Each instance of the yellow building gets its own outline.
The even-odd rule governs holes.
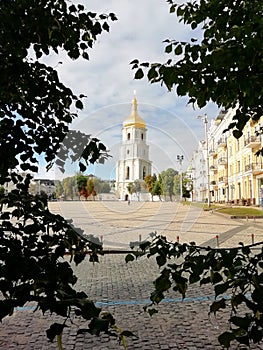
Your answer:
[[[257,123],[248,122],[243,129],[243,136],[238,139],[234,138],[231,131],[224,132],[232,121],[234,113],[233,109],[226,112],[221,112],[217,118],[211,122],[211,125],[208,131],[208,142],[210,181],[210,198],[212,202],[229,203],[247,205],[261,205],[261,201],[263,190],[263,163],[261,155],[257,156],[256,152],[263,147],[262,136],[257,134],[260,129],[263,118]]]

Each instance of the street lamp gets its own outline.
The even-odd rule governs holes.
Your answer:
[[[182,162],[184,158],[184,156],[182,155],[177,155],[177,161],[179,162],[180,166],[180,201],[182,201],[183,194],[182,187]]]
[[[207,129],[208,122],[208,118],[206,114],[203,116],[197,116],[197,118],[202,120],[204,123],[205,130],[205,134],[206,152],[206,156],[207,174],[207,187],[208,195],[207,194],[208,201],[207,199],[208,209],[210,206],[210,177],[209,160],[208,143],[208,127]]]

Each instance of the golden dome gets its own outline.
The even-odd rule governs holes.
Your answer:
[[[142,128],[146,129],[146,124],[144,120],[138,115],[137,108],[137,100],[135,96],[134,97],[132,103],[132,112],[130,116],[125,119],[123,123],[123,127],[133,126]]]

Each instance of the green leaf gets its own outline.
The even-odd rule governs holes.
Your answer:
[[[137,336],[133,333],[131,331],[125,330],[121,332],[120,335],[120,336],[129,337],[136,337],[137,339]]]
[[[87,60],[89,60],[89,54],[87,52],[83,52],[82,55],[83,58]]]
[[[261,330],[260,328],[256,326],[252,326],[250,333],[250,336],[254,343],[258,343],[262,340],[263,334],[262,328]]]
[[[166,46],[165,51],[167,53],[171,53],[172,51],[173,46],[174,45],[170,44]]]
[[[163,269],[162,273],[161,271],[161,276],[160,276],[155,280],[154,284],[157,291],[161,291],[162,292],[168,290],[171,286],[171,282],[169,278],[170,278],[170,270],[166,269]]]
[[[263,287],[259,287],[261,288],[255,288],[251,295],[252,300],[258,304],[262,309],[263,307],[263,299],[262,297]]]
[[[55,323],[53,323],[47,331],[46,329],[46,333],[48,338],[51,342],[53,342],[54,338],[62,333],[64,328],[67,327],[63,324]]]
[[[176,8],[176,5],[172,5],[170,8],[170,13],[174,13]]]
[[[165,265],[167,260],[166,261],[166,256],[164,255],[159,255],[156,257],[156,261],[159,267],[160,267]]]
[[[220,344],[224,346],[224,347],[228,349],[230,346],[231,340],[232,342],[235,338],[235,334],[231,332],[225,332],[221,334],[218,338]]]
[[[76,108],[77,108],[82,110],[83,108],[83,103],[79,100],[77,100],[75,104]]]
[[[214,301],[211,305],[210,308],[210,313],[212,313],[213,311],[214,314],[221,309],[225,309],[226,307],[226,300],[223,298],[218,301]]]
[[[12,300],[0,300],[0,320],[1,322],[3,318],[9,315],[10,317],[13,313],[14,309],[14,305]]]
[[[142,79],[144,76],[143,70],[140,68],[136,71],[134,78],[137,79]]]
[[[237,139],[239,139],[243,134],[244,133],[240,130],[233,130],[233,136]]]
[[[127,263],[135,260],[135,257],[131,254],[127,254],[125,258],[125,262]]]
[[[110,320],[108,319],[99,318],[95,318],[90,322],[89,327],[89,332],[94,335],[99,336],[102,331],[105,332],[107,332],[110,324]]]
[[[102,28],[108,32],[109,32],[109,26],[107,22],[104,22],[102,26]]]
[[[179,46],[178,44],[174,50],[175,55],[181,55],[183,51],[182,49],[182,45],[179,44]]]
[[[213,284],[216,284],[222,281],[223,279],[222,275],[218,272],[216,270],[213,274],[213,278],[212,276],[211,281]]]
[[[86,166],[81,162],[79,162],[79,168],[81,172],[84,172],[86,170]]]
[[[150,316],[152,316],[157,313],[158,313],[158,310],[154,309],[148,309],[147,311]]]
[[[245,330],[248,330],[249,327],[251,322],[252,321],[250,316],[247,315],[243,317],[236,316],[232,316],[229,321],[235,325]]]
[[[131,64],[139,64],[139,60],[138,59],[134,59],[134,60],[129,63]]]
[[[216,285],[214,288],[215,292],[215,296],[218,297],[216,296],[221,295],[226,292],[229,288],[229,283],[227,280],[227,282],[220,284]]]

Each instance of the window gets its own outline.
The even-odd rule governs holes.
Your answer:
[[[143,181],[145,179],[146,175],[146,167],[144,165],[143,170]]]
[[[128,165],[126,168],[126,180],[130,178],[130,168]]]
[[[130,152],[128,148],[127,153],[128,155]]]
[[[127,135],[127,140],[130,140],[130,136],[131,136],[129,132]]]
[[[145,139],[144,138],[143,132],[141,135],[141,140]]]

